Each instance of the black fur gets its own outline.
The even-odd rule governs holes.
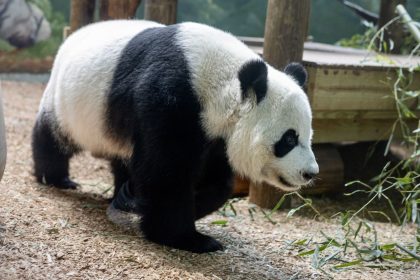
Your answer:
[[[201,161],[201,165],[197,183],[195,185],[195,219],[199,219],[211,213],[221,207],[232,194],[233,180],[233,175],[226,153],[226,145],[224,140],[218,139],[209,144],[202,156]]]
[[[256,96],[257,104],[265,98],[267,91],[267,67],[264,61],[260,60],[251,60],[243,65],[238,73],[238,77],[241,84],[242,98],[243,100],[249,97],[249,90],[252,89],[254,90]]]
[[[294,78],[294,79],[298,84],[299,86],[303,88],[307,81],[307,76],[308,76],[307,72],[303,66],[299,63],[294,62],[289,64],[285,67],[284,72]]]
[[[283,157],[287,154],[295,147],[299,144],[298,141],[298,135],[297,135],[295,130],[291,129],[288,129],[282,136],[280,140],[275,143],[274,148],[274,154],[278,157]]]
[[[79,148],[58,132],[58,128],[53,131],[52,127],[51,116],[47,116],[45,112],[43,115],[39,116],[34,127],[32,137],[32,145],[35,175],[37,182],[65,189],[74,189],[79,185],[69,179],[69,161],[73,154],[79,151]]]
[[[115,189],[114,190],[114,199],[119,190],[123,185],[124,183],[128,182],[130,174],[128,164],[128,162],[124,160],[117,158],[115,158],[110,161],[111,170],[114,176],[114,185]]]
[[[194,221],[199,218],[215,210],[225,202],[230,192],[231,171],[226,158],[224,143],[207,139],[200,123],[200,113],[202,109],[190,83],[190,75],[186,60],[181,49],[174,43],[178,25],[171,26],[147,29],[133,38],[125,48],[116,69],[109,96],[107,117],[109,126],[109,133],[113,138],[134,142],[134,151],[129,163],[130,178],[119,191],[113,203],[116,208],[126,211],[139,212],[142,216],[140,227],[147,238],[158,243],[195,252],[208,252],[222,249],[221,245],[212,238],[196,232]]]

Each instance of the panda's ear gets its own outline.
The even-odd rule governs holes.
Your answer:
[[[305,69],[300,63],[292,62],[285,67],[284,72],[288,75],[292,77],[298,84],[299,86],[303,88],[307,80],[308,75],[306,70]]]
[[[256,96],[257,105],[261,100],[263,100],[267,92],[267,67],[264,61],[260,60],[251,60],[243,65],[238,73],[238,77],[240,82],[242,95],[242,100],[248,99],[251,92],[250,89],[252,89]]]

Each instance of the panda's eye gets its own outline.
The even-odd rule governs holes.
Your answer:
[[[286,144],[289,146],[293,147],[297,145],[297,139],[296,135],[287,135],[286,140]]]
[[[274,148],[274,153],[276,157],[282,157],[284,156],[291,151],[294,147],[298,145],[298,135],[297,135],[295,130],[291,129],[289,129],[283,134],[281,139],[277,142],[275,143]]]

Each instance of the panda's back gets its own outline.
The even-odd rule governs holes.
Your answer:
[[[117,20],[94,24],[85,27],[71,35],[60,48],[55,60],[50,80],[44,93],[39,112],[52,111],[56,122],[61,132],[69,137],[79,146],[97,155],[128,157],[131,153],[131,145],[109,138],[105,129],[104,118],[108,101],[107,97],[114,73],[122,52],[130,40],[136,35],[149,28],[163,26],[152,22],[142,21]]]
[[[188,23],[166,26],[146,21],[109,21],[88,26],[76,32],[67,39],[58,52],[49,83],[43,97],[40,111],[52,111],[60,130],[82,148],[88,150],[97,155],[126,158],[130,156],[133,148],[132,141],[133,133],[139,133],[152,122],[151,119],[160,117],[169,106],[181,108],[193,118],[200,122],[200,112],[209,98],[216,99],[217,87],[236,77],[240,66],[247,60],[259,57],[230,34],[201,24]]]

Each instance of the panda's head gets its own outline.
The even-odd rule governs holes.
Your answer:
[[[238,79],[240,84],[241,96],[239,115],[228,141],[228,155],[231,164],[236,171],[248,177],[255,182],[266,182],[287,191],[296,190],[301,186],[309,184],[320,171],[311,147],[312,130],[311,128],[312,116],[308,98],[302,89],[307,79],[307,74],[302,65],[295,63],[288,65],[283,72],[278,71],[271,67],[261,60],[252,60],[242,66],[238,74]]]

